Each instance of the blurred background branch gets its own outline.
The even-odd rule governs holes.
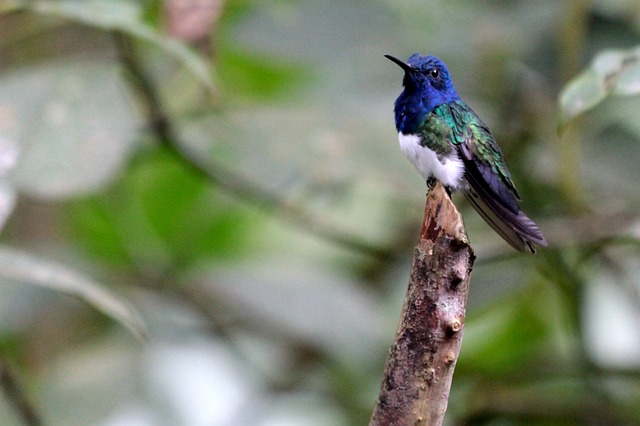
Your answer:
[[[18,383],[18,381],[13,372],[5,360],[0,359],[0,385],[6,398],[10,401],[14,408],[21,418],[24,424],[28,426],[39,426],[43,424],[37,410],[31,403]]]
[[[592,0],[572,0],[566,3],[566,9],[562,15],[558,38],[559,64],[560,81],[566,83],[578,73],[583,63],[588,34],[588,29]],[[585,210],[586,202],[582,180],[581,159],[582,151],[580,147],[582,137],[579,123],[572,123],[561,134],[557,141],[558,145],[558,162],[563,166],[558,168],[558,180],[563,197],[569,210],[577,214]]]
[[[195,155],[189,153],[173,129],[171,120],[164,110],[151,80],[145,73],[142,65],[137,58],[131,39],[123,33],[115,32],[113,36],[120,60],[130,76],[132,83],[136,87],[149,119],[149,126],[159,141],[178,159],[197,174],[236,197],[279,217],[303,231],[364,254],[384,261],[394,257],[393,252],[366,242],[362,239],[351,235],[351,231],[347,229],[340,229],[323,222],[320,215],[312,216],[301,207],[287,201],[282,197],[255,183],[221,165],[213,166],[210,161],[205,166],[202,160]]]

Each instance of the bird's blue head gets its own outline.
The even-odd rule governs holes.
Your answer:
[[[455,101],[460,99],[452,83],[449,72],[444,63],[435,56],[421,56],[415,52],[406,63],[390,55],[384,55],[398,65],[406,72],[403,80],[404,90],[396,101],[395,108],[396,128],[404,133],[415,133],[419,125],[423,122],[425,117],[440,105]]]

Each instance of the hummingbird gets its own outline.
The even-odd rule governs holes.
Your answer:
[[[517,250],[536,252],[536,245],[547,246],[547,242],[538,226],[522,212],[519,206],[520,196],[512,180],[501,150],[487,126],[457,93],[446,65],[435,56],[421,56],[416,52],[405,62],[390,55],[383,55],[404,70],[403,91],[395,102],[394,115],[401,150],[431,187],[436,180],[441,182],[450,194],[451,190],[461,192],[483,219],[508,243]]]

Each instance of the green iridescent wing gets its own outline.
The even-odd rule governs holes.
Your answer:
[[[546,246],[546,241],[537,225],[520,210],[518,203],[519,195],[513,183],[500,149],[487,127],[477,115],[462,101],[458,101],[437,107],[426,121],[431,127],[427,134],[432,138],[443,136],[436,146],[445,151],[444,141],[450,151],[456,147],[465,166],[465,178],[469,187],[463,191],[465,196],[480,215],[502,238],[515,248],[522,251],[526,249],[535,252],[534,243]]]
[[[422,125],[420,126],[421,146],[425,146],[439,155],[448,155],[455,149],[452,143],[452,126],[445,116],[441,115],[436,108],[436,110],[428,115]]]
[[[506,165],[502,152],[485,124],[465,102],[457,101],[437,107],[433,112],[447,122],[451,132],[450,140],[458,146],[466,159],[473,161],[482,177],[491,188],[501,199],[511,207],[516,207],[519,196]]]

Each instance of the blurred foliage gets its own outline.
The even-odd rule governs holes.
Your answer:
[[[584,72],[570,82],[560,94],[560,114],[561,124],[595,107],[606,99],[607,95],[630,96],[636,96],[640,94],[640,49],[636,48],[628,51],[613,50],[600,53],[592,62],[588,70]]]
[[[416,51],[438,55],[448,64],[459,92],[488,123],[504,151],[527,211],[541,226],[551,246],[534,256],[514,253],[456,196],[477,256],[462,352],[455,374],[447,418],[448,424],[640,424],[640,169],[636,164],[640,154],[640,6],[635,0],[499,1],[398,1],[111,0],[0,0],[0,293],[0,416],[3,425],[354,425],[368,422],[398,318],[423,209],[425,184],[398,151],[391,107],[401,88],[401,74],[381,54],[405,57]]]

